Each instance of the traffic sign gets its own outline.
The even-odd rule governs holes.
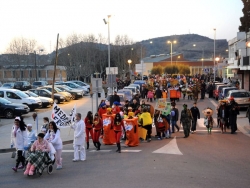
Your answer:
[[[112,74],[117,75],[118,73],[118,67],[106,67],[106,73],[107,75]],[[110,69],[110,73],[109,71]]]

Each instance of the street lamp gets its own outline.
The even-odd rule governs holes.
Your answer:
[[[35,57],[35,76],[37,82],[37,68],[36,55],[36,51],[34,51]]]
[[[105,24],[108,24],[108,61],[109,73],[110,75],[110,23],[109,18],[110,20],[111,15],[108,15],[108,20],[107,22],[104,18],[103,20]]]
[[[171,45],[171,66],[172,64],[172,45],[174,42],[174,44],[178,42],[174,41],[167,41],[167,43]]]
[[[131,81],[131,69],[130,65],[132,62],[132,60],[130,58],[128,61],[129,67],[130,79]]]
[[[214,63],[214,82],[215,80],[215,46],[216,32],[216,28],[214,28],[214,57],[213,55]]]
[[[204,59],[203,58],[201,59],[202,63],[202,75],[204,73],[204,69],[203,64]]]
[[[204,69],[203,65],[204,55],[204,48],[202,48],[202,60],[201,58],[202,62],[202,75],[203,73],[203,69]],[[193,44],[193,47],[196,47],[196,44]]]

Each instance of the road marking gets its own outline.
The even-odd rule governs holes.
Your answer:
[[[143,150],[121,150],[121,152],[133,153],[136,152],[141,152]]]
[[[111,152],[113,150],[91,150],[88,152]]]
[[[176,137],[174,137],[169,143],[162,147],[157,150],[156,150],[151,153],[159,153],[168,154],[183,155],[181,151],[179,149],[176,141]]]
[[[204,124],[204,118],[201,118],[197,120],[197,125],[200,127],[206,127]],[[217,118],[213,118],[214,120],[214,127],[217,127]]]
[[[66,153],[69,152],[74,152],[74,150],[63,150],[61,151]]]

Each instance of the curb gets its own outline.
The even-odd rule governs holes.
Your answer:
[[[12,152],[16,150],[15,148],[7,148],[5,149],[0,149],[0,153],[7,153]],[[73,142],[73,140],[69,140],[67,141],[63,141],[63,145],[72,144]]]
[[[244,130],[249,134],[250,134],[250,126],[243,126]]]

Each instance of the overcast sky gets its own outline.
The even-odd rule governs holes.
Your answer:
[[[214,39],[214,32],[213,28],[216,28],[216,38],[229,40],[235,37],[240,23],[239,17],[244,16],[242,12],[243,4],[241,0],[39,0],[0,0],[0,17],[1,21],[0,38],[0,54],[5,52],[12,39],[16,37],[23,37],[37,40],[38,44],[44,46],[47,52],[53,51],[55,47],[57,33],[64,39],[69,35],[73,33],[90,34],[95,34],[96,36],[100,33],[107,38],[108,32],[108,27],[104,24],[103,19],[109,15],[113,15],[110,19],[110,37],[112,42],[116,35],[126,35],[134,41],[148,40],[147,39],[178,34],[197,34]]]

